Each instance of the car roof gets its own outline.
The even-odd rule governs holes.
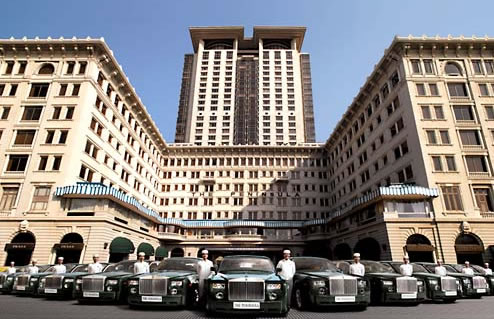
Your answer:
[[[302,256],[298,256],[300,257],[295,257],[291,258],[294,260],[299,259],[317,259],[321,260],[330,261],[326,258],[320,257]]]
[[[228,255],[230,256],[225,256],[224,259],[244,258],[253,258],[264,259],[271,260],[271,259],[265,256],[251,255]]]

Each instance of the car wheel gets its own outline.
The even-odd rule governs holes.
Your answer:
[[[302,310],[306,308],[306,302],[304,297],[300,288],[296,288],[295,293],[295,302],[297,309]]]

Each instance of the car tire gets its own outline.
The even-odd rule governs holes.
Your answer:
[[[302,292],[301,288],[299,287],[298,286],[295,290],[294,297],[295,306],[300,310],[303,310],[307,308],[307,302],[306,298]]]

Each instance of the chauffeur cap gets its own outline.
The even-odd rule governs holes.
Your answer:
[[[205,249],[201,251],[201,254],[208,254],[209,253],[208,250]]]
[[[145,253],[143,252],[139,252],[138,255],[139,257],[143,256],[141,257],[145,257]]]
[[[353,257],[360,257],[360,253],[355,253],[354,252]]]
[[[283,254],[291,254],[291,251],[289,250],[283,250]]]

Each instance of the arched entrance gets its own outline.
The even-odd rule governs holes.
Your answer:
[[[122,237],[117,237],[112,240],[112,241],[110,245],[110,252],[109,261],[110,263],[119,262],[128,259],[130,253],[131,255],[135,250],[134,244],[129,239]]]
[[[423,235],[419,234],[414,234],[409,236],[406,242],[405,250],[407,252],[411,262],[434,262],[434,255],[433,257],[434,248],[428,238]]]
[[[345,243],[341,243],[336,245],[333,251],[334,259],[337,260],[347,260],[352,258],[352,253],[351,249],[349,245]]]
[[[171,257],[184,257],[184,250],[180,248],[174,248],[171,252]]]
[[[147,243],[142,243],[138,246],[137,250],[137,254],[141,253],[139,252],[144,252],[145,254],[145,259],[148,260],[152,256],[154,256],[154,249],[151,244]]]
[[[79,263],[81,258],[81,253],[84,247],[84,242],[83,238],[80,234],[76,233],[69,233],[64,235],[62,239],[59,244],[55,244],[54,248],[56,252],[56,258],[60,257],[64,257],[64,263]]]
[[[361,240],[357,242],[356,246],[355,244],[354,252],[359,253],[360,253],[361,257],[361,259],[366,260],[370,260],[379,261],[380,259],[380,246],[378,242],[373,238],[368,237]]]
[[[457,260],[457,263],[463,263],[468,260],[471,264],[483,265],[483,259],[484,247],[482,241],[476,236],[472,234],[468,234],[462,233],[456,239],[455,244],[455,248]]]
[[[17,266],[29,264],[32,256],[33,251],[35,247],[35,238],[33,234],[29,232],[20,232],[14,236],[10,243],[5,245],[5,250],[7,253],[7,258],[4,265],[9,265],[13,260]]]

